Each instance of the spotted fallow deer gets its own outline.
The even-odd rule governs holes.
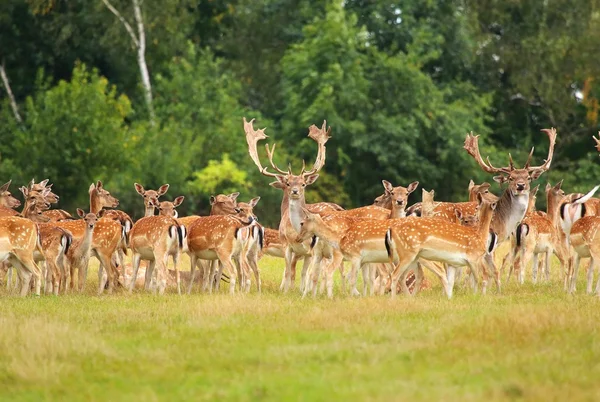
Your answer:
[[[515,248],[514,254],[520,254],[516,266],[520,283],[524,283],[524,272],[529,261],[533,256],[533,269],[532,276],[533,282],[537,283],[538,255],[542,254],[546,257],[543,261],[543,272],[546,281],[550,281],[550,257],[553,252],[558,257],[562,270],[567,268],[568,260],[568,253],[558,227],[557,214],[562,197],[555,196],[563,191],[559,188],[563,182],[559,182],[554,188],[548,184],[546,188],[547,200],[547,212],[545,216],[535,213],[535,195],[537,187],[530,196],[530,208],[524,219],[518,226],[515,235]],[[511,270],[514,265],[511,263]]]
[[[12,216],[10,217],[0,217],[0,261],[6,261],[10,262],[12,266],[16,268],[20,279],[21,286],[20,295],[26,296],[30,287],[30,281],[33,277],[35,294],[39,296],[41,287],[41,272],[34,260],[34,251],[42,252],[39,242],[39,238],[37,226],[34,222],[26,218],[20,217]]]
[[[386,236],[392,239],[393,249],[398,257],[398,262],[392,276],[392,297],[395,296],[398,280],[419,258],[440,262],[448,264],[449,271],[455,267],[468,266],[475,275],[479,272],[490,271],[495,274],[495,267],[492,259],[487,258],[489,230],[496,204],[488,201],[481,196],[477,196],[480,203],[480,226],[475,229],[437,218],[416,218],[412,217],[392,225]],[[445,289],[448,298],[452,298],[453,284],[453,275],[449,275],[449,280]],[[494,274],[499,291],[500,285],[498,276]]]
[[[108,278],[108,292],[112,293],[119,274],[116,264],[117,258],[114,258],[118,248],[122,245],[123,237],[123,228],[121,224],[113,219],[101,218],[95,225],[92,240],[92,255],[96,257],[100,262],[101,266],[106,270]],[[118,206],[118,200],[109,193],[103,186],[102,181],[96,183],[91,185],[89,189],[90,201],[90,212],[97,215],[105,207],[114,207]],[[80,220],[55,222],[56,226],[69,230],[72,233],[74,242],[83,238],[85,233],[85,221],[81,219]],[[79,292],[83,292],[87,275],[87,266],[79,270],[78,281]],[[102,278],[102,272],[99,267],[99,282],[98,293],[103,293],[105,287]]]
[[[200,217],[190,226],[188,236],[188,248],[190,256],[191,278],[187,293],[190,293],[195,279],[195,273],[196,264],[198,259],[209,260],[219,260],[230,279],[230,290],[231,295],[235,292],[236,272],[233,259],[240,254],[242,242],[238,241],[239,230],[251,224],[255,219],[251,211],[239,208],[240,212],[235,215],[216,215]],[[207,272],[204,272],[205,287],[212,291],[212,275]],[[210,280],[210,284],[206,282]]]
[[[165,194],[168,190],[170,184],[165,184],[161,186],[158,190],[145,190],[143,186],[137,183],[134,183],[135,190],[142,196],[144,201],[145,211],[144,216],[146,217],[154,215],[155,211],[155,205],[159,205],[159,197]]]
[[[253,126],[254,118],[249,123],[244,116],[243,123],[250,157],[263,175],[274,178],[277,180],[272,186],[283,190],[284,194],[281,206],[281,218],[279,228],[280,236],[286,247],[285,261],[286,265],[281,287],[286,293],[293,284],[293,256],[304,257],[304,263],[301,286],[305,283],[305,279],[310,253],[310,241],[298,243],[297,238],[301,230],[300,223],[303,218],[303,209],[307,207],[304,194],[306,186],[313,184],[319,176],[318,172],[324,167],[326,155],[326,144],[330,137],[330,132],[325,121],[320,129],[314,125],[310,126],[308,136],[318,144],[318,153],[312,168],[307,171],[304,162],[300,175],[294,175],[289,165],[287,172],[277,167],[273,160],[275,145],[271,149],[266,145],[268,159],[272,167],[277,173],[268,172],[267,167],[263,167],[258,156],[257,145],[258,141],[268,138],[263,129],[255,130]]]
[[[581,258],[591,258],[587,279],[587,292],[591,293],[593,281],[593,272],[594,268],[600,261],[600,216],[585,216],[577,220],[573,225],[572,224],[569,240],[574,252],[573,258],[570,259],[568,272],[565,278],[565,286],[570,294],[575,292],[579,266]],[[600,294],[600,278],[596,287],[596,292]]]
[[[488,157],[487,164],[481,156],[478,145],[479,136],[475,136],[471,133],[466,136],[464,148],[475,160],[486,173],[499,174],[493,179],[500,184],[508,183],[508,186],[498,200],[496,209],[494,213],[490,228],[497,235],[497,244],[504,242],[515,231],[519,222],[524,218],[529,201],[530,182],[538,178],[550,168],[554,151],[556,136],[556,129],[542,129],[548,135],[549,141],[548,157],[541,166],[530,166],[533,148],[523,169],[515,168],[512,158],[509,153],[509,166],[496,168],[490,162]]]
[[[9,189],[12,180],[11,180],[4,184],[0,188],[0,217],[9,216],[18,216],[19,212],[14,209],[17,208],[21,205],[20,201],[14,197],[12,195],[8,189]]]

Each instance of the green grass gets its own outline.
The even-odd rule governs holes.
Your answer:
[[[297,289],[284,296],[278,290],[283,261],[266,258],[261,264],[265,287],[264,293],[230,296],[226,294],[178,296],[172,292],[163,297],[142,293],[95,296],[96,275],[91,271],[86,295],[50,296],[19,298],[7,296],[3,289],[0,301],[0,400],[274,400],[478,400],[598,400],[600,396],[600,344],[598,335],[600,300],[584,294],[581,277],[577,295],[565,296],[557,275],[551,284],[517,286],[511,282],[499,296],[494,289],[486,296],[472,295],[470,291],[460,289],[451,301],[445,299],[438,284],[413,299],[381,297],[353,298],[337,293],[335,299],[300,299]]]

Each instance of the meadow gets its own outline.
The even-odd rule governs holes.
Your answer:
[[[302,299],[297,289],[283,296],[278,289],[284,261],[267,257],[261,261],[264,293],[227,295],[223,286],[220,294],[177,295],[172,288],[164,298],[140,291],[96,296],[96,272],[89,273],[86,294],[16,298],[1,290],[0,309],[0,400],[111,400],[234,400],[238,401],[327,400],[474,400],[598,400],[600,396],[600,344],[598,340],[599,298],[585,294],[582,273],[575,296],[565,295],[559,282],[557,265],[553,266],[553,282],[518,286],[513,281],[498,295],[494,289],[485,297],[460,287],[452,300],[444,298],[439,284],[413,298],[366,297],[356,299],[338,292],[332,301],[323,297]]]

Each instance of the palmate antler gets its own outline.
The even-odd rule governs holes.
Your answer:
[[[506,167],[498,168],[494,167],[487,156],[487,164],[481,157],[478,145],[478,141],[479,135],[474,136],[472,132],[465,138],[464,148],[477,162],[483,170],[489,173],[508,173],[514,169],[514,165],[512,161],[512,157],[510,157],[510,165]]]
[[[598,151],[600,152],[600,131],[599,134],[599,138],[595,138],[597,137],[593,136],[594,141],[595,139],[596,144],[597,145],[595,145]]]
[[[515,169],[514,163],[511,155],[509,152],[509,166],[498,168],[494,167],[490,162],[489,157],[487,159],[487,164],[481,157],[478,145],[478,140],[479,136],[475,136],[471,133],[465,138],[464,148],[478,163],[483,170],[489,173],[509,173]],[[543,165],[539,166],[530,166],[534,148],[531,149],[526,163],[523,169],[526,169],[531,172],[540,170],[547,171],[550,167],[553,155],[557,133],[555,128],[540,130],[547,133],[550,143],[548,156]]]
[[[548,156],[543,165],[539,166],[530,166],[530,164],[533,152],[533,147],[530,153],[527,161],[523,169],[528,169],[530,172],[538,170],[546,171],[549,170],[552,160],[556,141],[557,133],[555,128],[551,128],[549,129],[542,129],[548,136],[550,142],[549,147]]]
[[[301,175],[306,176],[311,175],[321,170],[324,165],[326,150],[325,145],[330,137],[331,128],[327,129],[325,120],[321,129],[314,125],[309,127],[309,137],[318,143],[318,154],[311,170],[306,171],[306,165],[304,159]],[[268,138],[263,129],[254,130],[253,126],[254,118],[248,122],[245,117],[243,119],[245,132],[250,156],[263,175],[270,177],[276,177],[280,175],[273,173],[267,171],[267,167],[263,167],[260,161],[257,150],[257,145],[258,141]],[[273,160],[274,152],[276,147],[275,143],[270,149],[267,143],[266,148],[267,156],[272,167],[274,169],[282,175],[292,175],[291,165],[286,172],[278,167]]]
[[[331,127],[327,128],[327,124],[325,119],[321,128],[319,128],[314,124],[309,127],[309,132],[308,136],[312,139],[318,143],[318,154],[312,169],[309,171],[305,171],[305,165],[304,160],[301,175],[311,175],[321,170],[325,163],[326,155],[326,149],[325,145],[330,137]]]

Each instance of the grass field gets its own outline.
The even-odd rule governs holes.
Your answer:
[[[413,299],[384,297],[354,298],[338,294],[333,301],[323,298],[301,300],[296,289],[286,296],[278,293],[283,261],[266,258],[261,263],[265,292],[231,296],[226,294],[179,296],[172,294],[162,297],[142,293],[95,296],[96,274],[90,273],[87,294],[19,298],[7,296],[3,288],[0,303],[0,400],[243,400],[425,400],[469,401],[474,400],[600,400],[600,344],[599,340],[600,304],[599,298],[583,294],[582,275],[576,296],[564,295],[555,266],[553,283],[518,287],[513,281],[500,296],[493,290],[485,297],[460,289],[451,301],[445,299],[438,284]]]

